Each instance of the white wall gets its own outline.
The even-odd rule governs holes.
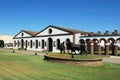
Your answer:
[[[60,39],[60,43],[62,43],[64,41],[65,42],[68,37],[71,41],[73,40],[73,36],[71,35],[65,35],[61,36],[56,36],[42,37],[38,37],[26,38],[16,39],[13,40],[16,41],[16,44],[19,39],[20,43],[22,39],[23,39],[23,40],[25,44],[26,39],[29,43],[29,44],[27,48],[27,50],[39,50],[37,51],[47,50],[47,46],[46,45],[43,50],[41,47],[42,47],[42,41],[43,39],[46,43],[47,45],[48,39],[48,38],[52,38],[53,42],[53,45],[55,40],[55,43],[57,39]],[[33,48],[30,48],[30,41],[31,39],[34,44],[32,47]],[[38,48],[36,49],[35,45],[35,41],[38,40]],[[57,52],[60,51],[56,49],[56,45],[54,48],[53,46],[53,52]],[[17,46],[13,48],[16,49],[21,48],[21,44],[19,47],[16,45]],[[26,45],[24,44],[24,48],[26,48]],[[39,47],[39,43],[40,41],[40,45]]]
[[[69,33],[64,31],[51,27],[48,28],[37,35],[37,36],[41,36],[42,34],[42,36],[47,35],[49,35],[49,29],[53,29],[52,30],[51,36],[53,34],[67,34]]]

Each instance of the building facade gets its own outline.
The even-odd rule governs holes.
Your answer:
[[[69,40],[74,43],[76,44],[80,44],[81,41],[85,43],[86,43],[86,47],[90,54],[98,53],[99,54],[103,54],[101,53],[108,55],[110,54],[117,55],[117,52],[120,51],[120,35],[119,35],[117,30],[116,30],[110,34],[109,35],[109,31],[107,31],[103,34],[102,35],[100,31],[97,32],[99,33],[94,33],[92,32],[90,33],[82,31],[70,29],[56,26],[49,25],[49,26],[45,28],[39,32],[28,31],[26,30],[22,30],[16,35],[15,35],[13,39],[14,39],[14,44],[13,48],[16,49],[34,50],[39,51],[44,51],[59,52],[58,46],[62,43],[64,42],[65,43],[65,47],[66,51],[67,49],[66,41]]]
[[[57,52],[59,51],[58,46],[61,44],[59,43],[66,42],[67,39],[68,41],[68,39],[74,43],[77,44],[79,43],[79,36],[84,36],[82,35],[86,32],[70,29],[69,29],[61,27],[49,25],[49,26],[39,32],[35,32],[31,31],[22,30],[16,35],[15,35],[13,39],[14,39],[14,44],[13,48],[15,49],[19,49],[20,47],[20,49],[33,50],[41,51],[45,50],[50,51]]]

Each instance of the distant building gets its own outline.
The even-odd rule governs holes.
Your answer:
[[[4,47],[7,48],[13,48],[13,36],[4,35],[0,35],[0,40],[3,40],[4,42]]]

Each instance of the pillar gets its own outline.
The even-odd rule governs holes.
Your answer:
[[[94,54],[94,44],[92,42],[90,45],[90,54]]]
[[[114,44],[114,55],[116,55],[117,57],[118,53],[117,55],[118,48],[117,44]]]
[[[88,48],[86,42],[85,45],[85,50],[88,51]]]
[[[99,43],[98,46],[98,54],[101,55],[101,47]]]
[[[107,42],[105,45],[105,54],[108,55],[109,55],[109,44]]]
[[[114,52],[115,48],[114,50],[115,46],[114,48],[114,43],[111,44],[112,48],[112,55],[116,54],[114,53],[115,51]]]

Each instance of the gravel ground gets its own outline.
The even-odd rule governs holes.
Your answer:
[[[120,64],[120,56],[111,56],[108,58],[103,58],[103,61],[106,62],[116,63]]]

